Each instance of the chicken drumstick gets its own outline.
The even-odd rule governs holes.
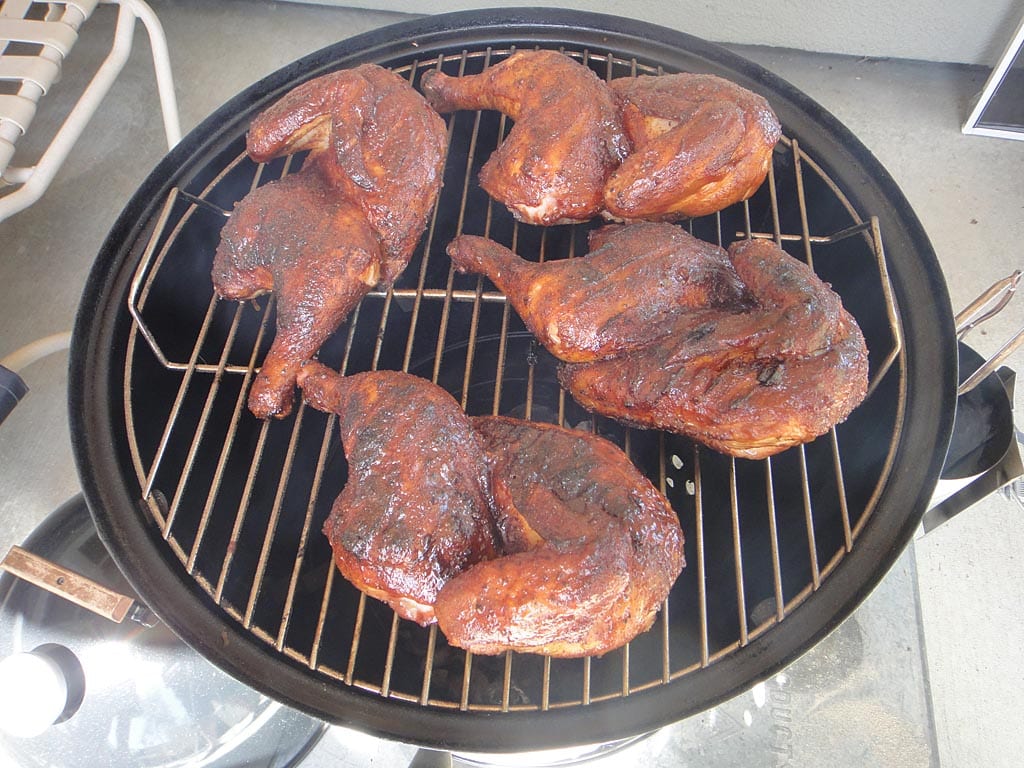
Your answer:
[[[508,298],[529,329],[552,354],[565,362],[586,362],[610,357],[648,344],[671,330],[670,320],[681,313],[707,307],[744,307],[745,289],[723,249],[695,238],[677,226],[661,223],[641,223],[625,227],[613,224],[590,233],[591,252],[585,257],[537,263],[525,260],[492,240],[469,235],[458,236],[447,249],[457,269],[486,275]]]

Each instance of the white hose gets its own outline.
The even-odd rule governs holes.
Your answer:
[[[0,360],[0,365],[15,373],[19,372],[30,365],[52,354],[68,349],[70,345],[71,332],[61,332],[33,341],[10,354]]]

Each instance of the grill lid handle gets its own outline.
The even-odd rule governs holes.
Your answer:
[[[157,623],[155,615],[147,608],[132,598],[110,589],[82,575],[54,563],[15,545],[0,563],[0,568],[51,593],[116,623],[122,623],[126,618],[149,628]]]

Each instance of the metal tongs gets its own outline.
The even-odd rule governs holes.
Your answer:
[[[962,341],[971,330],[1000,312],[1014,296],[1022,276],[1022,270],[1016,270],[1009,276],[996,282],[954,317],[957,340]],[[957,395],[962,396],[975,388],[991,373],[997,369],[1008,356],[1024,343],[1024,327],[1005,343],[1000,349],[959,385]]]

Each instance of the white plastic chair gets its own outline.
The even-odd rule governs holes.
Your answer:
[[[143,22],[149,36],[168,147],[172,147],[182,138],[165,36],[155,13],[143,0],[66,0],[42,3],[25,0],[0,0],[0,81],[15,84],[0,92],[0,186],[15,185],[18,189],[0,195],[0,222],[28,207],[42,196],[124,66],[130,54],[136,20]],[[29,167],[11,166],[17,140],[28,131],[40,100],[60,74],[63,63],[77,40],[80,27],[88,19],[99,2],[119,5],[112,49],[36,164]]]

